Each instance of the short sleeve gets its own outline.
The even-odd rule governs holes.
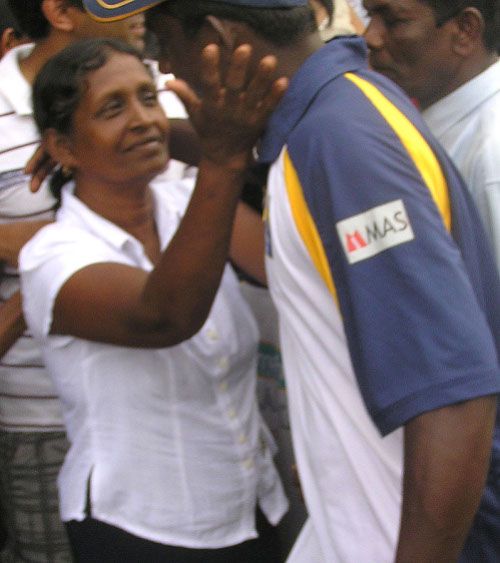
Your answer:
[[[95,263],[104,262],[124,262],[123,258],[104,242],[81,230],[64,228],[56,223],[48,226],[39,231],[22,249],[19,258],[19,270],[21,278],[21,287],[24,313],[27,324],[36,339],[42,340],[49,334],[52,322],[53,307],[58,294],[65,282],[75,273],[85,267]]]
[[[370,415],[382,434],[387,434],[423,412],[500,391],[500,375],[496,348],[490,328],[465,268],[460,250],[447,229],[444,218],[423,178],[428,164],[424,159],[418,166],[396,133],[377,110],[370,106],[359,91],[346,81],[335,90],[337,97],[345,97],[344,103],[351,108],[350,118],[334,117],[326,124],[322,113],[314,114],[290,140],[288,150],[303,190],[308,209],[318,230],[334,283],[351,358],[359,387]]]

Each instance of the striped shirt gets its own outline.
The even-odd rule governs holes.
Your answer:
[[[32,116],[31,87],[20,72],[19,61],[30,53],[33,45],[25,45],[9,51],[0,62],[0,169],[0,223],[16,221],[48,219],[53,215],[54,201],[46,185],[35,195],[28,190],[29,179],[23,172],[23,168],[39,143],[39,136]],[[61,430],[63,425],[56,393],[43,365],[40,351],[27,331],[0,361],[0,428],[9,431],[40,431]],[[0,300],[5,301],[19,286],[18,274],[15,269],[5,266],[0,283]]]

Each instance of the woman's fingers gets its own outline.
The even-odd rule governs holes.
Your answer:
[[[24,171],[27,175],[31,175],[30,185],[30,189],[33,193],[39,190],[43,182],[50,174],[53,170],[56,164],[45,150],[42,144],[40,145],[33,154],[26,164]]]

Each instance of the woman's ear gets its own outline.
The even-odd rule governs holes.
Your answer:
[[[51,157],[63,167],[66,167],[72,169],[76,168],[78,163],[72,152],[70,140],[67,135],[61,133],[52,128],[48,128],[42,135],[42,143],[45,149]]]

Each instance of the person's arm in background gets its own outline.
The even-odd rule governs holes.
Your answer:
[[[36,221],[17,221],[9,223],[0,224],[0,262],[4,262],[17,268],[18,256],[21,249],[33,236],[39,230],[51,222],[47,220],[38,220]]]
[[[0,306],[0,357],[1,359],[4,355],[22,334],[26,326],[24,321],[21,304],[20,292],[18,290],[14,295]]]
[[[49,221],[43,220],[26,222],[18,221],[4,224],[0,224],[0,281],[2,276],[3,264],[7,264],[17,268],[19,252],[26,242],[40,229],[49,223]],[[6,301],[0,305],[0,357],[1,359],[23,333],[26,327],[22,310],[20,291],[17,291]]]
[[[425,413],[408,422],[405,427],[405,446],[403,496],[401,525],[396,559],[396,563],[444,563],[457,561],[481,499],[490,460],[497,401],[495,396],[487,396]]]

